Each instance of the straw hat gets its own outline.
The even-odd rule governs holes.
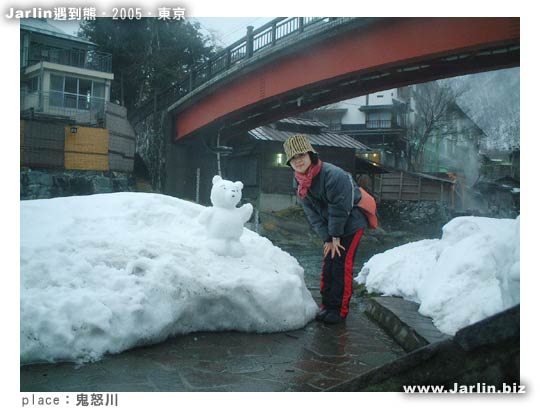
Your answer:
[[[310,152],[316,153],[315,149],[314,149],[305,135],[298,134],[288,138],[283,145],[287,160],[288,165],[291,159],[291,158],[298,154]]]

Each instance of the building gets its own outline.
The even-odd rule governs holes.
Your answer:
[[[486,136],[482,129],[452,100],[452,92],[437,94],[443,114],[435,123],[424,146],[417,172],[412,172],[406,157],[412,143],[409,139],[413,132],[425,127],[423,115],[420,111],[419,102],[423,101],[423,93],[439,90],[439,83],[429,83],[387,90],[343,101],[301,115],[305,118],[309,118],[331,124],[334,131],[349,135],[370,148],[369,152],[358,152],[357,166],[357,173],[369,172],[374,190],[376,183],[381,188],[380,177],[390,177],[384,173],[378,173],[377,169],[366,167],[366,163],[378,165],[392,174],[394,170],[425,175],[429,174],[444,181],[451,180],[455,182],[450,202],[455,208],[464,209],[470,206],[472,202],[470,189],[478,178],[481,163],[479,153],[480,143]],[[513,162],[519,165],[519,156],[514,156]]]
[[[233,148],[232,152],[223,159],[223,173],[225,178],[233,180],[241,180],[244,184],[243,197],[255,204],[257,209],[264,211],[275,211],[287,208],[296,204],[296,194],[293,190],[293,171],[286,163],[286,159],[283,150],[283,142],[289,137],[299,133],[306,135],[323,160],[334,164],[349,172],[354,176],[356,168],[356,151],[369,152],[369,148],[352,138],[342,133],[338,134],[329,129],[324,123],[316,121],[296,118],[286,118],[271,124],[256,128],[240,136],[235,136],[222,143]]]
[[[66,34],[43,19],[22,19],[20,25],[21,103],[21,112],[27,114],[55,116],[63,118],[68,117],[80,124],[97,125],[102,118],[105,104],[109,99],[111,83],[113,79],[111,54],[98,51],[96,45],[84,39]]]
[[[520,165],[519,161],[520,157],[520,152],[519,147],[515,147],[508,151],[504,151],[486,150],[482,152],[482,165],[480,169],[480,174],[473,187],[476,194],[476,201],[477,207],[487,211],[493,215],[505,217],[514,217],[520,213]]]
[[[383,91],[342,101],[323,108],[304,113],[301,116],[330,124],[332,131],[345,133],[370,148],[370,152],[361,153],[363,158],[370,161],[397,168],[406,168],[406,162],[404,156],[406,145],[406,135],[407,125],[410,121],[411,111],[410,105],[411,101],[410,87],[403,87]]]
[[[468,181],[472,184],[477,177],[480,164],[480,157],[479,153],[480,141],[486,137],[482,129],[456,104],[450,104],[447,112],[439,127],[434,130],[425,146],[424,152],[423,171],[432,173],[447,172],[460,173],[466,176]]]
[[[125,107],[109,102],[112,78],[112,54],[100,52],[94,43],[65,33],[43,19],[22,19],[20,23],[20,69],[21,167],[27,169],[66,171],[114,171],[129,173],[133,171],[135,144],[135,133],[128,121]]]

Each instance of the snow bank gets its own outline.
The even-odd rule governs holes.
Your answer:
[[[434,325],[444,333],[452,335],[459,329],[519,303],[520,299],[519,289],[520,277],[520,236],[519,217],[515,219],[497,219],[477,217],[457,217],[443,227],[443,234],[441,240],[424,240],[404,245],[374,256],[364,266],[355,280],[365,284],[369,292],[376,291],[388,295],[399,296],[420,304],[419,313],[433,318]]]
[[[99,359],[104,353],[117,353],[138,345],[159,342],[172,335],[198,331],[235,330],[249,332],[268,332],[283,331],[302,327],[314,317],[317,307],[304,283],[303,270],[294,258],[255,233],[245,229],[241,241],[247,252],[242,258],[216,256],[204,246],[204,230],[195,220],[204,207],[164,195],[135,193],[110,194],[27,201],[21,201],[21,363],[49,361],[86,361]]]

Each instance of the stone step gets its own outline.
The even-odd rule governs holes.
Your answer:
[[[402,347],[408,352],[412,351],[425,346],[431,343],[435,343],[451,337],[442,333],[434,326],[431,319],[422,315],[418,312],[419,304],[397,297],[383,297],[371,298],[366,300],[366,314],[391,336]]]

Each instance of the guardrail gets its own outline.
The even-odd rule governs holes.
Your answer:
[[[191,69],[188,74],[171,87],[147,101],[133,111],[129,118],[133,121],[138,121],[145,118],[153,112],[162,110],[218,75],[228,70],[241,61],[252,57],[263,50],[281,43],[286,39],[290,39],[292,36],[302,34],[306,28],[317,25],[323,26],[352,20],[354,18],[314,17],[295,17],[291,18],[277,18],[254,30],[250,25],[246,36],[229,46],[207,61]]]
[[[112,54],[93,50],[69,49],[63,49],[44,46],[33,46],[29,48],[28,59],[25,67],[43,61],[98,71],[103,72],[112,73]]]

